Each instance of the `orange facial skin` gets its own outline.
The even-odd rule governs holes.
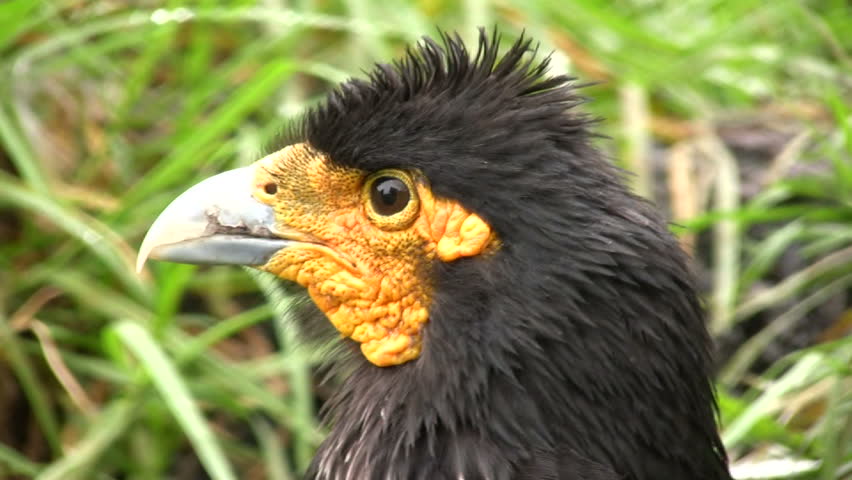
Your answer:
[[[296,144],[274,153],[259,161],[253,191],[254,198],[274,208],[279,235],[299,242],[280,251],[260,268],[305,287],[315,303],[342,335],[360,343],[363,355],[376,366],[398,365],[418,358],[422,345],[422,328],[429,318],[429,308],[434,286],[431,282],[431,269],[436,261],[450,262],[465,257],[477,255],[498,244],[496,237],[486,222],[453,201],[433,197],[427,181],[417,172],[399,172],[414,189],[410,206],[395,216],[383,217],[372,210],[367,192],[368,172],[335,165],[329,158],[305,144]]]

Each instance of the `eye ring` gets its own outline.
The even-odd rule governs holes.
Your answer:
[[[410,174],[404,171],[395,169],[385,169],[369,175],[365,180],[362,195],[362,200],[367,216],[373,224],[385,230],[398,230],[410,226],[419,211],[419,200],[415,183]]]

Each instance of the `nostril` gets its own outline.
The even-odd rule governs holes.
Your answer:
[[[264,190],[268,195],[273,195],[277,193],[277,185],[274,183],[268,183],[264,186]]]

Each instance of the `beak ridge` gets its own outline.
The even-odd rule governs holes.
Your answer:
[[[254,165],[224,172],[204,180],[177,197],[160,215],[151,226],[140,247],[136,268],[140,272],[148,258],[183,263],[206,264],[264,265],[275,252],[293,243],[276,235],[274,208],[255,199],[252,194],[255,172]]]

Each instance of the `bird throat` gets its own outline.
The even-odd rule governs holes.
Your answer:
[[[341,334],[359,343],[363,356],[374,365],[383,367],[403,364],[419,357],[423,344],[423,330],[429,319],[429,308],[433,297],[435,264],[455,262],[462,258],[488,253],[498,249],[497,237],[486,222],[454,201],[434,198],[426,186],[420,186],[421,213],[406,235],[369,243],[301,243],[284,249],[261,268],[283,279],[293,281],[306,288],[312,300]],[[336,238],[354,238],[353,232],[364,231],[357,220],[342,218],[328,222],[344,224],[348,231],[337,233]]]
[[[429,319],[429,309],[433,295],[432,271],[433,262],[452,262],[464,257],[489,252],[497,248],[498,242],[488,226],[476,216],[459,210],[458,212],[445,211],[435,216],[423,216],[433,220],[422,234],[432,236],[431,229],[440,227],[438,238],[420,245],[418,255],[407,255],[387,260],[377,268],[368,268],[324,246],[308,244],[287,248],[261,268],[284,279],[298,283],[306,288],[312,300],[341,334],[359,343],[362,353],[369,362],[382,367],[399,365],[418,358],[422,348],[423,329]]]

